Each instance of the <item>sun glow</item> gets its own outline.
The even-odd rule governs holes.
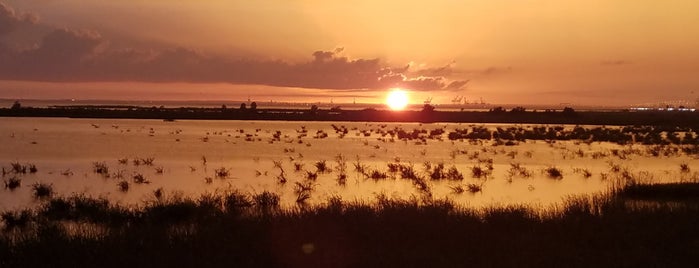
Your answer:
[[[393,110],[402,110],[407,106],[409,102],[409,98],[407,93],[405,91],[398,89],[392,89],[388,94],[386,100],[386,104]]]

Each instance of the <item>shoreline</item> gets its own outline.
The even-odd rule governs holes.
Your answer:
[[[525,124],[605,125],[625,126],[632,125],[644,125],[699,128],[699,112],[669,111],[608,111],[604,112],[594,111],[500,111],[440,111],[436,110],[422,111],[409,110],[405,111],[394,111],[370,109],[356,110],[324,109],[255,109],[195,108],[187,107],[175,108],[126,106],[122,107],[79,106],[71,107],[0,109],[0,117],[52,117],[75,118],[130,119],[195,120],[246,120],[281,121],[331,121],[364,122],[405,122],[428,123],[500,123]]]

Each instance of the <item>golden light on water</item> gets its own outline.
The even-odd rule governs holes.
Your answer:
[[[388,94],[386,98],[386,104],[388,105],[390,109],[395,110],[402,110],[406,108],[409,102],[409,98],[408,93],[400,89],[392,89]]]

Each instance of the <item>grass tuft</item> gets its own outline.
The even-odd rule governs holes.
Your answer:
[[[258,208],[262,210],[267,211],[274,209],[279,208],[280,202],[280,197],[278,194],[271,192],[267,191],[263,191],[262,193],[257,194],[252,197],[254,203]]]
[[[9,191],[13,191],[17,188],[21,186],[21,179],[20,179],[16,177],[12,177],[6,180],[5,181],[5,188],[11,190]]]
[[[124,180],[121,181],[117,183],[117,184],[119,191],[124,192],[128,192],[130,186],[128,181]]]
[[[32,186],[33,194],[36,199],[44,199],[49,198],[53,196],[54,192],[53,186],[51,184],[37,183],[33,185]]]
[[[93,162],[92,167],[93,165],[93,172],[100,175],[105,178],[109,178],[110,177],[109,168],[105,162]]]
[[[230,175],[230,170],[225,168],[226,167],[220,167],[214,171],[215,176],[220,179],[225,179],[229,177]]]
[[[549,167],[543,170],[545,171],[545,172],[548,177],[554,179],[559,179],[557,180],[563,179],[563,175],[562,171],[558,168],[554,167]]]

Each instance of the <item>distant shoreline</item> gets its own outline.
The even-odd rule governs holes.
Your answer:
[[[563,111],[559,110],[535,111],[441,111],[437,110],[427,111],[399,111],[379,110],[371,108],[360,110],[322,109],[266,109],[200,108],[187,107],[175,108],[127,106],[60,106],[62,107],[42,108],[23,107],[18,109],[0,108],[0,117],[53,117],[76,118],[131,119],[192,120],[259,120],[282,121],[313,121],[392,122],[449,123],[500,123],[523,124],[561,124],[584,125],[646,125],[699,128],[699,112],[663,111]]]

